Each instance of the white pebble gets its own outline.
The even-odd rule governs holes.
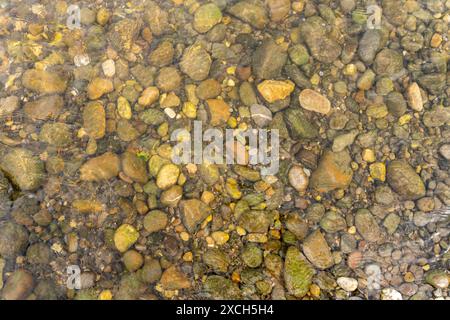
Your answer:
[[[168,117],[172,119],[176,117],[176,114],[174,110],[170,108],[165,108],[164,111]]]
[[[114,76],[116,71],[115,68],[115,63],[112,59],[108,59],[102,63],[102,68],[103,72],[106,77],[112,77]]]
[[[390,288],[385,288],[387,289],[383,289],[381,293],[381,300],[403,300],[402,297],[402,296],[399,292],[394,289]]]
[[[74,64],[78,67],[85,66],[89,64],[90,62],[90,58],[88,54],[79,54],[81,55],[76,55],[74,58]]]
[[[356,290],[358,287],[358,281],[355,279],[347,277],[339,277],[337,280],[337,284],[344,290],[348,292],[352,292]]]

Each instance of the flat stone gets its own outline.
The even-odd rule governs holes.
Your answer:
[[[43,162],[29,150],[22,148],[12,148],[4,156],[0,158],[0,169],[10,178],[13,183],[23,191],[29,191],[37,189],[42,184],[45,175]]]
[[[33,120],[42,120],[55,119],[61,112],[63,108],[63,100],[61,96],[57,95],[49,95],[37,99],[33,101],[28,102],[24,105],[24,109],[25,115],[29,118]]]
[[[240,1],[227,10],[230,14],[258,29],[263,29],[269,21],[266,10],[264,7],[250,1]]]
[[[395,192],[401,196],[406,200],[415,200],[425,196],[426,192],[425,186],[421,178],[409,164],[404,160],[395,160],[390,162],[387,168],[387,180],[389,184]]]
[[[375,218],[368,209],[360,209],[356,212],[355,219],[355,226],[358,232],[366,241],[371,242],[379,242],[382,238],[382,232]]]
[[[272,103],[278,100],[282,100],[288,97],[293,91],[295,87],[294,83],[289,80],[282,81],[274,80],[266,80],[262,82],[257,86],[259,92],[267,102]]]
[[[182,200],[179,205],[182,215],[182,219],[184,224],[186,228],[190,233],[194,233],[197,229],[198,225],[208,216],[210,215],[211,211],[210,207],[205,204],[201,201],[197,199],[192,199],[188,200]]]
[[[290,294],[298,298],[301,298],[307,294],[311,285],[314,274],[314,270],[304,256],[300,252],[296,247],[291,246],[287,250],[284,263],[284,279],[286,288]]]
[[[329,246],[321,232],[317,230],[312,233],[304,240],[303,245],[303,251],[305,255],[312,264],[316,267],[320,269],[325,269],[329,268],[334,265],[334,260]]]
[[[213,126],[218,126],[226,124],[231,114],[230,111],[230,107],[227,103],[222,100],[218,99],[208,99],[207,101],[207,105],[210,116],[210,125]]]
[[[346,189],[352,180],[353,172],[350,166],[351,159],[349,153],[346,151],[336,153],[326,150],[321,158],[317,169],[313,171],[310,180],[310,187],[320,192],[328,192],[337,189]]]
[[[331,103],[326,97],[315,91],[310,89],[305,89],[300,93],[299,98],[300,103],[303,108],[307,110],[323,114],[328,114],[331,109]]]
[[[197,81],[201,81],[207,78],[209,74],[210,68],[212,63],[212,59],[206,50],[200,45],[194,44],[186,49],[181,59],[180,66],[182,72],[189,76],[192,80]]]
[[[53,72],[42,70],[29,69],[25,71],[22,77],[22,83],[25,88],[35,91],[39,93],[44,94],[64,93],[67,87],[66,81]]]
[[[414,111],[421,112],[423,109],[423,101],[420,88],[417,83],[413,82],[415,83],[410,84],[407,89],[408,101],[410,108],[414,110]]]
[[[106,128],[106,115],[105,110],[102,103],[98,101],[94,101],[96,102],[91,102],[87,104],[83,111],[83,126],[88,135],[93,139],[100,139],[105,136]]]
[[[80,179],[84,181],[97,181],[108,180],[118,175],[120,170],[120,160],[118,156],[110,152],[108,152],[100,156],[90,159],[80,167]]]

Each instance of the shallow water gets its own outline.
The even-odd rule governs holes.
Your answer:
[[[176,0],[160,1],[0,1],[0,295],[2,299],[267,299],[395,299],[449,299],[450,130],[448,57],[449,45],[450,1],[271,0],[215,1]]]

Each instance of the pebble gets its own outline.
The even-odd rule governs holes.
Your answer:
[[[180,170],[177,165],[171,164],[167,164],[162,166],[158,173],[156,181],[158,188],[165,190],[177,183],[178,178],[180,174]]]
[[[305,192],[308,187],[309,182],[309,178],[302,167],[297,165],[294,165],[289,171],[288,176],[289,182],[294,189],[301,193]]]
[[[209,31],[213,27],[220,22],[222,18],[222,14],[220,8],[216,4],[212,3],[208,3],[199,7],[194,14],[194,18],[193,25],[195,30],[200,33],[205,33]]]
[[[258,84],[257,88],[259,92],[262,96],[267,102],[272,103],[276,101],[286,99],[293,91],[295,87],[294,83],[289,80],[284,81],[272,80],[266,80]]]
[[[258,29],[263,29],[269,21],[268,15],[266,10],[264,6],[248,1],[240,1],[229,8],[228,12],[232,15],[240,19],[254,27]]]
[[[96,100],[100,98],[105,94],[110,93],[114,90],[113,84],[110,79],[99,78],[97,77],[90,82],[87,88],[88,95],[89,99],[94,100]]]
[[[37,189],[42,183],[44,179],[44,163],[36,156],[31,151],[24,148],[12,148],[3,156],[0,155],[0,168],[5,174],[9,176],[12,183],[23,191],[29,191]]]
[[[67,87],[66,81],[61,78],[57,73],[40,70],[30,69],[25,71],[22,77],[22,83],[25,88],[29,89],[41,94],[45,94],[64,93]]]
[[[207,101],[207,105],[210,116],[210,125],[213,126],[218,126],[226,124],[226,123],[230,117],[231,113],[230,112],[230,107],[227,103],[222,100],[218,99],[208,99]]]
[[[125,174],[134,181],[143,184],[147,183],[149,177],[148,176],[146,162],[134,154],[130,152],[126,152],[122,154],[121,159],[122,169]]]
[[[415,200],[425,196],[426,191],[425,186],[421,178],[409,164],[404,160],[395,160],[390,162],[387,169],[387,180],[392,189],[406,200]]]
[[[403,298],[400,292],[399,292],[394,289],[390,288],[386,288],[381,290],[381,300],[403,300]]]
[[[177,266],[171,266],[164,271],[161,276],[160,283],[164,290],[178,290],[190,288],[191,284],[189,279],[187,275],[180,270]]]
[[[252,67],[256,76],[261,79],[273,79],[279,76],[282,68],[285,64],[287,59],[287,53],[280,48],[273,40],[266,40],[254,51],[252,59]]]
[[[102,64],[102,67],[103,73],[106,77],[110,78],[114,77],[115,73],[116,73],[115,64],[114,60],[110,59],[106,59]]]
[[[179,206],[181,210],[183,223],[186,228],[190,233],[194,233],[197,229],[200,224],[204,220],[209,216],[211,212],[211,208],[207,205],[197,199],[192,199],[188,200],[181,200]]]
[[[356,290],[358,287],[358,281],[355,279],[347,277],[338,277],[336,281],[339,286],[343,289],[348,292],[352,292]]]
[[[5,98],[0,98],[0,118],[9,115],[13,114],[19,107],[19,98],[16,96],[9,96]]]
[[[144,258],[140,253],[135,250],[128,250],[123,256],[123,260],[125,267],[129,272],[133,272],[139,269],[140,269],[144,262]]]
[[[86,105],[83,111],[83,127],[87,134],[93,139],[100,139],[105,136],[106,128],[106,115],[105,110],[102,103],[98,101],[90,102]]]
[[[330,248],[327,243],[322,233],[318,229],[312,233],[304,240],[303,245],[303,251],[305,255],[312,264],[317,268],[321,269],[325,269],[329,268],[334,265],[334,260]]]
[[[32,293],[35,283],[32,274],[28,271],[24,269],[18,269],[11,274],[6,281],[4,288],[3,288],[1,296],[3,300],[24,300]]]
[[[263,128],[268,126],[272,121],[272,113],[269,108],[259,104],[254,104],[250,106],[250,111],[252,119],[259,128]]]
[[[114,236],[114,242],[116,249],[123,253],[127,251],[129,248],[135,244],[139,237],[139,233],[132,225],[128,224],[123,224],[115,231]]]
[[[141,94],[141,95],[138,100],[138,103],[143,106],[148,107],[146,106],[150,106],[157,101],[158,101],[159,95],[159,91],[157,87],[147,87]]]
[[[329,100],[324,96],[313,90],[309,89],[305,89],[300,93],[299,98],[300,103],[303,108],[307,110],[327,115],[331,110],[331,104]]]
[[[423,109],[423,102],[420,88],[418,84],[416,83],[411,83],[413,84],[409,85],[407,89],[408,101],[410,108],[414,110],[414,111],[421,112]]]
[[[296,247],[292,246],[287,249],[285,258],[284,269],[284,279],[286,287],[289,293],[298,298],[301,298],[307,294],[311,285],[314,274],[314,270],[304,256],[300,252]]]
[[[379,242],[382,238],[382,232],[375,218],[369,210],[365,209],[360,209],[356,212],[355,219],[355,225],[358,232],[366,241],[371,242]]]
[[[369,168],[370,176],[375,180],[379,180],[383,182],[386,180],[386,167],[384,163],[378,162],[376,163],[374,163],[370,164]]]
[[[20,254],[24,251],[28,244],[28,239],[29,235],[26,229],[22,226],[15,223],[8,221],[6,221],[0,224],[0,256],[7,258],[12,258]]]
[[[194,44],[186,49],[181,59],[180,66],[182,72],[189,76],[192,80],[197,81],[202,81],[208,77],[212,61],[211,57],[205,49],[201,45]]]
[[[108,180],[118,175],[120,170],[120,159],[117,155],[110,152],[108,152],[100,156],[90,159],[80,167],[80,179],[84,181],[95,181]]]
[[[62,112],[64,102],[60,95],[48,95],[29,102],[25,103],[24,108],[25,115],[29,118],[33,120],[43,120],[54,119]]]
[[[160,210],[153,210],[148,213],[145,217],[143,221],[144,228],[150,233],[156,232],[165,229],[168,223],[168,218],[166,213]]]
[[[328,150],[325,151],[320,160],[317,168],[312,173],[310,180],[310,187],[320,192],[328,192],[337,189],[346,189],[353,177],[353,172],[350,166],[351,159],[349,153],[346,151],[335,153]]]
[[[128,120],[131,119],[132,115],[132,112],[130,104],[126,98],[122,96],[117,99],[117,111],[120,117],[121,117]]]
[[[450,144],[444,144],[439,148],[439,152],[441,156],[445,158],[446,160],[450,160]]]

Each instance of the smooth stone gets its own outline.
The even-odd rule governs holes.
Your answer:
[[[5,116],[13,114],[19,107],[19,98],[16,96],[9,96],[4,98],[0,98],[0,118],[4,117]]]
[[[408,101],[410,108],[414,110],[414,111],[421,112],[423,109],[423,101],[420,88],[417,83],[413,82],[407,89]]]
[[[22,226],[12,222],[7,221],[0,224],[0,256],[7,258],[12,258],[20,254],[24,251],[28,244],[28,231]]]
[[[134,245],[135,244],[139,237],[139,232],[131,225],[127,224],[123,224],[115,231],[114,236],[114,242],[116,249],[123,253],[127,251],[130,247]]]
[[[120,170],[120,159],[117,155],[110,152],[108,152],[100,156],[90,159],[80,167],[80,179],[84,181],[95,181],[108,180],[118,175]]]
[[[222,20],[222,14],[220,8],[216,4],[212,3],[208,3],[199,7],[194,13],[194,17],[193,26],[196,31],[200,33],[206,33],[217,24]]]
[[[87,88],[88,97],[92,100],[96,100],[100,98],[105,94],[112,92],[114,89],[112,81],[108,79],[100,78],[94,78],[89,84]]]
[[[300,103],[303,108],[307,110],[327,115],[331,109],[331,103],[326,97],[315,91],[310,89],[305,89],[300,93],[299,98]]]
[[[35,284],[32,274],[28,271],[24,269],[18,269],[11,274],[8,278],[2,291],[1,299],[6,300],[24,300],[31,294]]]
[[[180,175],[180,171],[179,167],[173,164],[167,164],[162,166],[158,173],[156,181],[158,188],[165,190],[176,184],[179,176]]]
[[[83,111],[83,126],[88,135],[93,139],[100,139],[105,136],[106,128],[106,115],[105,110],[101,102],[95,101],[96,102],[91,102],[87,104]]]
[[[180,270],[177,266],[171,266],[163,272],[162,277],[161,275],[160,283],[164,290],[178,290],[190,288],[191,284],[189,279],[187,275]]]
[[[64,123],[60,123],[56,122],[57,123],[45,123],[42,127],[39,136],[39,140],[41,141],[60,148],[66,147],[72,143],[72,134],[70,129],[68,125]]]
[[[305,192],[308,187],[309,182],[309,178],[302,167],[297,165],[295,165],[290,168],[288,175],[288,178],[289,182],[293,188],[297,191],[301,193]]]
[[[307,237],[303,242],[303,252],[310,262],[316,267],[320,269],[325,269],[329,268],[334,265],[334,260],[329,246],[321,232],[318,230],[316,230]]]
[[[254,73],[258,78],[263,79],[272,79],[277,78],[280,74],[283,67],[286,63],[287,59],[287,53],[279,46],[272,40],[265,40],[254,52],[252,58],[252,66]]]
[[[145,217],[143,221],[144,228],[150,233],[156,232],[162,230],[164,230],[168,223],[168,218],[166,213],[160,210],[153,210],[148,213]]]
[[[426,189],[424,184],[421,178],[409,164],[409,163],[404,160],[394,160],[389,163],[387,169],[387,181],[394,191],[406,200],[416,200],[426,195]]]
[[[263,128],[267,126],[271,123],[272,119],[272,112],[266,107],[262,105],[258,104],[252,104],[250,108],[251,115],[252,119],[259,128]]]
[[[228,12],[232,15],[258,29],[263,29],[269,21],[265,7],[259,5],[250,1],[240,1],[228,9]]]
[[[222,100],[218,99],[208,99],[207,102],[207,106],[210,116],[210,125],[213,126],[218,126],[226,124],[226,123],[231,115],[230,111],[230,107],[227,103]]]
[[[130,152],[125,152],[121,157],[122,169],[125,174],[134,181],[143,184],[145,184],[148,180],[147,166],[145,161],[134,154]]]
[[[355,219],[355,226],[358,232],[366,241],[371,242],[376,242],[380,241],[383,237],[382,235],[382,231],[377,222],[375,218],[369,210],[365,209],[360,209],[356,212]]]
[[[358,282],[356,279],[347,277],[338,277],[336,281],[339,286],[343,289],[348,292],[352,292],[356,290],[358,287]]]

